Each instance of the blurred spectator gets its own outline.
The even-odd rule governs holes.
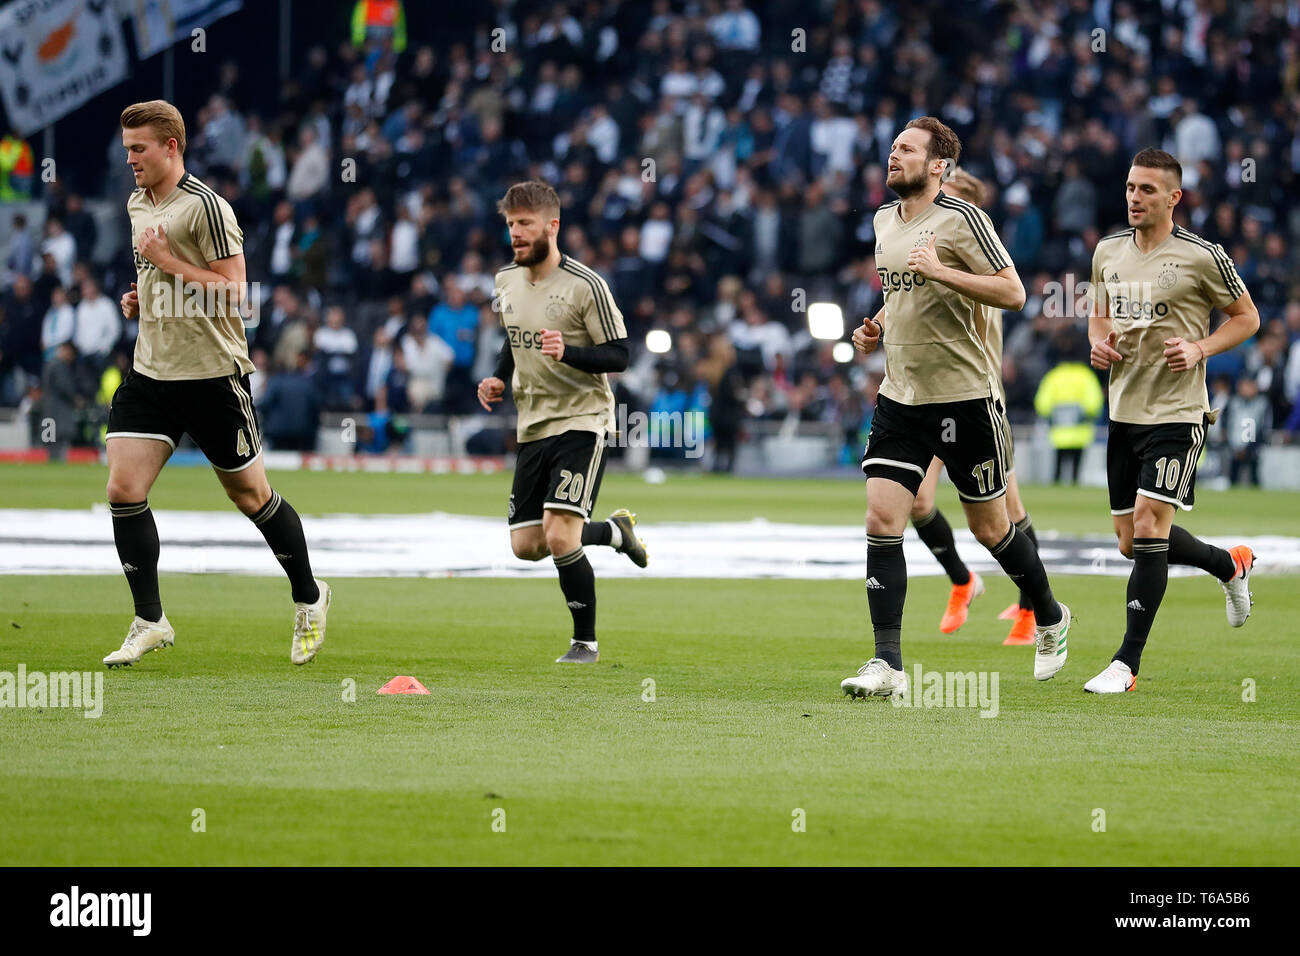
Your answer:
[[[1039,417],[1050,422],[1050,440],[1056,451],[1053,483],[1062,483],[1066,464],[1070,464],[1072,485],[1079,483],[1083,449],[1092,443],[1095,421],[1104,404],[1104,396],[1097,376],[1089,366],[1078,361],[1068,360],[1057,365],[1043,377],[1035,398],[1035,408]],[[1063,344],[1062,354],[1087,354],[1075,336],[1068,336]]]
[[[395,52],[401,53],[406,49],[407,33],[405,11],[401,0],[358,0],[353,9],[351,24],[351,41],[357,47],[390,45]]]
[[[325,189],[330,175],[328,151],[318,142],[318,134],[312,127],[304,127],[299,133],[299,148],[286,183],[286,194],[290,200],[298,204],[304,203],[315,197]]]
[[[726,0],[725,9],[711,17],[708,23],[708,28],[721,50],[754,52],[758,50],[761,34],[761,26],[758,17],[751,11],[745,7],[744,0]]]
[[[46,220],[44,241],[41,248],[42,254],[52,256],[58,280],[63,285],[72,284],[72,269],[78,254],[77,244],[73,236],[66,231],[63,224],[59,219],[52,217]]]
[[[413,412],[436,413],[441,411],[449,371],[455,359],[455,352],[449,344],[437,335],[429,332],[427,318],[417,315],[410,318],[401,346],[405,370],[409,370],[409,379],[406,383],[406,389]],[[390,394],[390,407],[397,410]]]
[[[300,351],[295,357],[292,370],[274,372],[269,378],[260,409],[263,419],[262,431],[273,450],[315,451],[317,439],[317,424],[322,406],[321,397],[311,372],[311,357],[307,351]]]
[[[21,275],[15,278],[12,288],[0,298],[0,393],[5,391],[6,381],[15,370],[32,377],[39,377],[42,364],[41,334],[43,314],[32,281]],[[22,393],[16,384],[8,396],[0,394],[0,399],[10,402],[16,402],[15,392]]]
[[[77,257],[83,260],[90,260],[94,253],[98,237],[98,227],[94,218],[86,209],[83,197],[76,193],[68,195],[65,207],[63,222],[67,232],[72,236]]]
[[[107,363],[109,355],[123,333],[119,306],[102,293],[98,281],[88,277],[81,285],[81,299],[76,307],[74,343],[88,373],[97,379]]]
[[[42,439],[48,445],[50,461],[65,461],[67,453],[77,436],[80,410],[84,404],[76,364],[77,358],[75,346],[68,340],[57,347],[54,360],[46,364],[42,374],[41,387],[41,413],[43,418]]]
[[[382,325],[374,331],[372,342],[364,362],[363,393],[368,405],[375,406],[379,403],[390,372],[393,366],[394,351],[392,347],[393,335],[386,326]]]
[[[1228,401],[1224,414],[1224,433],[1230,455],[1229,472],[1231,484],[1238,484],[1244,476],[1248,484],[1255,486],[1260,485],[1258,467],[1261,444],[1266,442],[1272,430],[1272,409],[1266,396],[1261,394],[1256,379],[1243,377],[1238,381],[1236,394]]]
[[[325,324],[316,330],[313,341],[314,346],[319,355],[322,404],[326,410],[347,410],[353,407],[355,394],[353,380],[353,362],[359,349],[355,332],[345,324],[346,316],[343,307],[339,305],[330,305],[325,312]]]
[[[34,175],[34,157],[30,146],[14,132],[10,131],[0,142],[0,202],[17,202],[31,198]]]
[[[5,260],[5,269],[12,275],[31,276],[35,258],[35,247],[30,233],[26,216],[17,213],[12,219],[13,227]]]
[[[1000,234],[1008,251],[1020,274],[1024,274],[1036,268],[1044,236],[1044,228],[1041,214],[1031,203],[1029,188],[1017,181],[1006,191],[1004,199],[1007,211],[1007,216]]]
[[[52,293],[51,304],[44,317],[41,329],[41,346],[45,362],[54,358],[58,348],[65,342],[72,341],[77,328],[76,308],[69,304],[65,289],[61,286],[55,288]]]

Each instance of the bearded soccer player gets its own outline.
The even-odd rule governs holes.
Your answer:
[[[324,641],[331,588],[313,577],[301,521],[293,508],[268,486],[260,437],[249,388],[250,362],[240,310],[246,278],[241,232],[229,203],[184,170],[185,126],[177,108],[157,99],[129,106],[121,115],[122,140],[137,186],[127,202],[138,279],[120,301],[124,317],[140,320],[133,367],[113,396],[106,435],[109,476],[107,488],[116,546],[134,600],[135,616],[121,648],[103,659],[109,667],[135,664],[145,653],[174,645],[175,633],[163,612],[158,583],[159,537],[146,497],[184,433],[188,433],[211,463],[230,500],[257,526],[290,580],[295,612],[290,660],[299,665],[314,659]]]
[[[1192,511],[1196,468],[1212,418],[1205,385],[1205,359],[1238,346],[1256,332],[1261,322],[1250,296],[1225,251],[1173,223],[1173,211],[1181,198],[1181,166],[1174,156],[1159,149],[1144,149],[1134,157],[1126,183],[1129,229],[1099,240],[1094,252],[1091,283],[1095,301],[1089,323],[1092,367],[1110,370],[1109,394],[1110,416],[1107,457],[1110,506],[1120,552],[1134,561],[1127,588],[1127,629],[1111,663],[1084,686],[1091,693],[1119,693],[1134,690],[1144,648],[1166,588],[1169,564],[1192,565],[1217,577],[1225,591],[1228,624],[1242,627],[1253,605],[1248,583],[1255,556],[1245,545],[1226,550],[1207,544],[1172,522],[1177,509]],[[1220,308],[1228,318],[1213,334],[1208,334],[1211,310]]]
[[[853,333],[855,347],[867,353],[883,342],[887,367],[862,462],[867,488],[867,592],[875,640],[875,656],[840,686],[850,696],[896,696],[908,693],[901,652],[902,613],[908,583],[902,537],[915,498],[932,458],[943,460],[958,491],[971,531],[1016,583],[1028,593],[1036,614],[1035,678],[1042,681],[1053,677],[1066,662],[1070,610],[1055,600],[1034,543],[1009,520],[1005,500],[1009,462],[1002,403],[980,327],[984,308],[1020,310],[1026,300],[1023,286],[988,217],[973,204],[941,192],[944,172],[957,166],[961,142],[950,128],[931,116],[910,121],[891,146],[886,183],[900,198],[881,207],[875,215],[876,261],[885,293],[884,308]]]
[[[950,598],[940,623],[941,633],[953,633],[966,622],[970,604],[986,590],[982,578],[966,566],[957,551],[951,525],[934,501],[943,462],[935,457],[930,463],[912,506],[911,519],[918,536],[943,567],[951,582]],[[985,306],[978,324],[1005,412],[1006,400],[1001,373],[1002,351],[1002,309]],[[1037,546],[1036,534],[1022,500],[1014,468],[1014,449],[1010,426],[1004,415],[1005,443],[1011,463],[1007,475],[1007,509],[1010,520]],[[1014,622],[1003,645],[1025,645],[1034,643],[1035,623],[1030,596],[1021,587],[1017,604],[1007,607],[998,617]],[[983,206],[987,191],[981,180],[962,169],[956,167],[941,184],[942,191],[977,206]]]
[[[605,373],[625,371],[630,357],[623,318],[604,279],[558,250],[560,202],[552,186],[536,181],[512,185],[498,205],[510,233],[515,260],[496,274],[494,302],[507,334],[494,375],[478,383],[478,400],[486,411],[503,399],[506,380],[511,381],[517,410],[517,463],[507,512],[513,552],[522,560],[539,561],[551,555],[574,626],[569,648],[556,663],[593,663],[599,660],[594,572],[584,551],[585,546],[610,546],[629,557],[639,568],[648,566],[646,547],[634,534],[635,515],[625,509],[616,510],[605,522],[589,523],[605,464],[606,434],[613,430],[614,399]]]

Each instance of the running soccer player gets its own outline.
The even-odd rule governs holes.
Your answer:
[[[1228,623],[1234,628],[1244,625],[1253,604],[1248,582],[1255,556],[1244,544],[1225,551],[1202,541],[1172,522],[1177,509],[1193,509],[1196,466],[1212,421],[1205,381],[1205,359],[1248,340],[1259,329],[1259,315],[1233,263],[1220,245],[1210,243],[1173,223],[1173,211],[1181,198],[1181,165],[1169,152],[1145,148],[1133,158],[1126,184],[1129,229],[1101,239],[1095,248],[1091,276],[1094,304],[1089,323],[1092,367],[1110,371],[1107,463],[1110,506],[1120,552],[1134,561],[1127,588],[1127,627],[1122,644],[1107,667],[1084,685],[1089,692],[1114,693],[1134,690],[1145,644],[1164,594],[1170,563],[1195,566],[1217,577],[1225,592]],[[1211,310],[1222,309],[1229,318],[1212,334],[1208,334]]]
[[[590,663],[599,661],[594,573],[583,548],[592,545],[612,546],[643,569],[649,563],[645,545],[634,533],[635,515],[621,508],[601,523],[588,523],[605,467],[604,447],[614,421],[614,399],[605,373],[624,371],[630,358],[624,322],[605,281],[595,272],[558,251],[560,200],[550,185],[534,181],[512,185],[498,204],[510,234],[515,259],[496,274],[494,302],[507,334],[494,375],[478,383],[478,401],[487,412],[503,399],[506,381],[511,380],[517,409],[518,456],[507,513],[513,552],[529,562],[552,556],[573,622],[570,648],[556,663]]]
[[[911,120],[891,145],[886,183],[900,198],[884,205],[875,213],[876,262],[885,292],[884,308],[854,332],[854,346],[867,353],[883,342],[887,367],[862,462],[867,488],[867,592],[875,640],[875,656],[840,686],[852,696],[895,696],[908,692],[900,642],[907,577],[902,535],[927,467],[936,456],[947,465],[973,533],[1017,584],[1027,590],[1036,613],[1035,677],[1041,681],[1053,677],[1066,662],[1070,609],[1056,601],[1034,544],[1008,518],[1005,500],[1009,462],[1001,400],[980,327],[983,307],[1019,310],[1026,300],[1023,286],[988,217],[973,204],[941,192],[942,178],[957,165],[961,146],[955,132],[932,116]]]
[[[952,584],[949,600],[940,623],[941,633],[953,633],[966,622],[970,604],[986,590],[982,578],[966,566],[957,551],[950,523],[934,502],[943,462],[935,457],[930,463],[912,506],[911,519],[918,536],[944,568]],[[1005,412],[1006,398],[1001,374],[1002,352],[1002,309],[985,306],[982,310],[982,338]],[[1010,520],[1037,546],[1037,538],[1021,497],[1014,467],[1014,444],[1009,423],[1003,416],[1006,427],[1005,442],[1011,461],[1007,476],[1007,507]],[[1034,644],[1035,622],[1029,596],[1022,587],[1017,602],[1004,610],[998,618],[1014,622],[1003,645]],[[987,193],[984,183],[963,169],[957,167],[940,186],[944,193],[982,207]]]
[[[115,543],[134,601],[135,616],[123,645],[103,659],[109,667],[135,664],[145,653],[174,645],[175,633],[163,612],[158,583],[159,537],[147,497],[158,475],[186,432],[208,458],[232,503],[256,525],[289,578],[295,607],[291,660],[299,665],[314,659],[326,637],[326,616],[332,597],[329,585],[313,577],[302,525],[296,511],[269,486],[264,467],[260,434],[249,390],[250,362],[240,310],[246,278],[241,231],[229,203],[184,170],[185,126],[179,111],[168,102],[156,100],[134,104],[121,113],[122,142],[137,185],[127,202],[138,279],[120,301],[124,317],[140,320],[133,367],[112,397],[106,436],[109,476],[107,486]]]

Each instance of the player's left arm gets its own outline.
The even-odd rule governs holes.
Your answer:
[[[1026,300],[1025,290],[1013,263],[984,214],[976,212],[977,224],[961,217],[952,241],[954,254],[967,266],[967,271],[941,263],[935,248],[936,236],[932,234],[927,246],[913,248],[908,257],[908,269],[930,281],[936,281],[967,297],[987,306],[1013,311],[1022,309]]]
[[[1209,248],[1199,264],[1199,287],[1209,301],[1209,305],[1225,312],[1229,318],[1213,334],[1192,343],[1176,337],[1164,341],[1166,363],[1171,371],[1178,372],[1189,370],[1211,355],[1230,350],[1255,334],[1260,325],[1258,312],[1233,262],[1221,245],[1216,244]]]
[[[1248,290],[1222,309],[1228,317],[1214,333],[1202,339],[1190,342],[1178,337],[1165,340],[1164,354],[1170,370],[1176,372],[1187,371],[1210,356],[1231,350],[1254,335],[1260,327],[1260,317]]]

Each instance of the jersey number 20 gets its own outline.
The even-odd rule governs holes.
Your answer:
[[[561,480],[557,487],[555,497],[560,500],[568,500],[575,503],[581,501],[584,482],[584,475],[580,473],[575,474],[567,470],[561,470]]]

